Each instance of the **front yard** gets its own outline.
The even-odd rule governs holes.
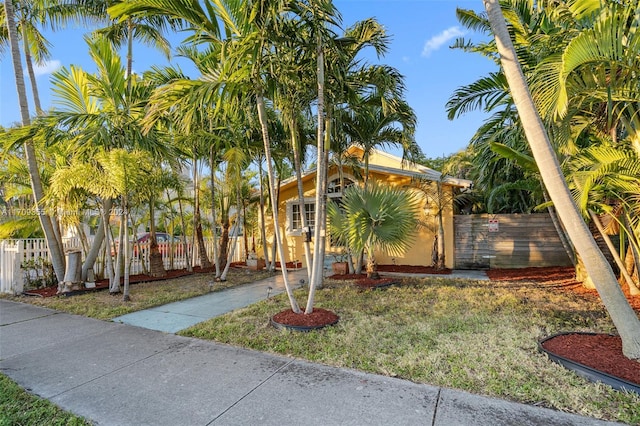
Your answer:
[[[549,360],[537,349],[537,342],[546,336],[565,331],[616,332],[598,297],[590,293],[579,292],[562,282],[537,280],[519,281],[469,281],[443,278],[403,279],[398,285],[381,290],[362,290],[350,282],[327,279],[325,287],[316,295],[316,306],[331,310],[340,316],[339,324],[322,330],[304,333],[277,330],[269,324],[270,316],[289,307],[284,293],[251,306],[199,324],[179,334],[344,367],[487,395],[608,420],[640,425],[640,395],[616,391],[604,385],[590,383]],[[133,285],[131,290],[132,302],[123,303],[120,296],[111,296],[105,291],[67,297],[44,298],[18,297],[13,299],[76,314],[105,319],[209,292],[210,274],[203,274],[163,281]],[[234,270],[225,286],[253,281],[273,274]],[[295,290],[299,301],[305,297],[307,288]]]

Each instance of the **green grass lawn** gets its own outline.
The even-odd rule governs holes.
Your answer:
[[[0,425],[4,426],[23,425],[43,425],[52,426],[56,425],[65,426],[83,426],[92,424],[82,418],[69,413],[63,410],[46,400],[28,393],[10,379],[0,373]]]
[[[640,395],[616,391],[604,385],[592,384],[547,359],[537,348],[537,342],[542,338],[561,331],[584,331],[613,332],[614,328],[599,301],[536,284],[456,281],[449,279],[413,279],[384,290],[364,291],[344,282],[331,281],[318,293],[316,306],[335,311],[341,318],[337,325],[318,331],[303,333],[277,330],[268,324],[270,316],[288,307],[286,297],[282,295],[194,326],[180,334],[313,361],[335,366],[344,367],[497,397],[603,419],[640,424]],[[296,293],[301,301],[306,294],[303,289]]]
[[[121,294],[110,295],[107,290],[93,291],[69,297],[62,296],[45,298],[33,297],[12,297],[11,299],[74,314],[105,320],[110,319],[133,312],[198,296],[214,291],[219,291],[223,289],[256,281],[265,278],[273,276],[273,272],[259,271],[253,271],[246,269],[235,269],[231,268],[225,282],[215,282],[212,291],[210,284],[214,275],[210,273],[197,274],[173,279],[135,284],[131,285],[130,290],[131,301],[123,302]]]

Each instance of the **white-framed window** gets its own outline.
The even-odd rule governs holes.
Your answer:
[[[291,217],[291,227],[293,231],[301,232],[303,225],[300,209],[300,203],[293,203],[291,207],[292,212]],[[305,216],[306,224],[309,228],[311,233],[314,231],[316,214],[315,213],[315,202],[305,202],[304,206],[305,210]]]
[[[286,226],[287,234],[297,236],[302,236],[302,221],[300,204],[297,199],[293,199],[287,202],[286,209]],[[309,228],[309,232],[313,234],[316,223],[316,211],[315,198],[305,198],[304,202],[305,208],[305,214],[306,224]],[[328,187],[327,196],[335,201],[339,202],[342,196],[342,191],[340,187],[340,180],[337,178],[332,178]],[[344,183],[345,189],[354,184],[353,179],[345,178]]]

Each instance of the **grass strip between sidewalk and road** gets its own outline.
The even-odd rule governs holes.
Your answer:
[[[29,393],[23,389],[13,381],[0,373],[0,425],[46,425],[53,426],[57,425],[72,426],[89,426],[91,423],[82,418],[65,411],[47,400],[41,398]]]

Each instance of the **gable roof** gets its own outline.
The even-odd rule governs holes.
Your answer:
[[[432,181],[437,181],[442,180],[443,183],[453,186],[464,188],[470,188],[472,181],[465,179],[461,179],[448,176],[443,177],[442,173],[425,166],[403,160],[399,157],[377,149],[372,149],[369,156],[369,171],[383,174],[404,176],[412,178],[426,179]],[[353,156],[362,161],[364,153],[363,149],[356,145],[352,145],[344,152],[349,156]],[[297,180],[293,177],[282,181],[281,188],[288,187],[291,183]],[[303,180],[316,174],[315,168],[308,171],[303,176]]]

